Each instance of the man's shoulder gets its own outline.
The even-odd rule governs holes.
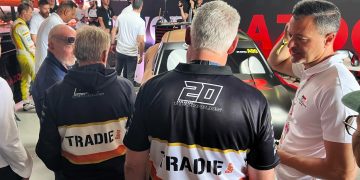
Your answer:
[[[101,7],[97,8],[97,13],[100,14],[98,13],[102,13],[106,12],[106,9],[104,7],[100,6]]]
[[[133,86],[130,80],[127,79],[119,76],[117,76],[116,83],[122,85],[122,86],[126,86],[132,88]]]
[[[33,22],[34,23],[39,21],[40,19],[40,21],[45,19],[40,15],[42,14],[38,13],[35,13],[32,17],[30,21],[30,23]]]

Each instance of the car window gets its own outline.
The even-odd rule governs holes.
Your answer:
[[[242,49],[238,48],[234,53],[229,56],[227,63],[228,66],[230,66],[234,74],[266,74],[265,68],[264,67],[260,59],[261,57],[256,49],[252,49],[250,52],[249,49]]]
[[[167,66],[167,71],[169,71],[175,69],[178,64],[181,63],[186,63],[186,52],[188,52],[184,49],[176,49],[172,51],[171,51],[168,57]]]
[[[227,65],[231,67],[231,69],[235,76],[239,77],[241,79],[247,79],[251,76],[255,75],[264,76],[268,76],[269,71],[266,68],[265,63],[261,55],[257,49],[253,48],[238,48],[235,52],[229,56],[227,61]],[[164,50],[161,60],[160,65],[159,73],[160,73],[172,70],[176,67],[178,63],[186,63],[186,53],[187,53],[186,49],[178,48],[180,49],[170,49]]]

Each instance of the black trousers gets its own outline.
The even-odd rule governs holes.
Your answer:
[[[124,70],[123,75],[123,77],[128,79],[133,83],[134,83],[134,79],[137,63],[137,57],[135,56],[128,56],[117,52],[116,55],[117,55],[117,59],[116,70],[119,76],[121,74],[122,70]]]
[[[9,180],[22,180],[23,178],[14,172],[10,167],[11,166],[5,166],[7,167],[0,168],[0,179]]]

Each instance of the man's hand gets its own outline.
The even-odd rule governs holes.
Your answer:
[[[178,3],[178,7],[181,9],[183,9],[183,4],[180,0]]]
[[[116,52],[116,44],[111,44],[110,49],[111,52],[114,53]]]
[[[278,147],[277,149],[277,153],[280,159],[281,163],[287,165],[288,160],[292,158],[293,157],[295,156],[285,151]]]
[[[190,2],[191,9],[194,9],[195,8],[195,4],[194,0],[190,0],[189,2]]]
[[[284,30],[284,34],[283,38],[288,42],[290,39],[289,30],[288,32],[289,27],[289,23],[286,23]]]
[[[140,64],[141,64],[143,60],[143,56],[138,55],[138,58],[137,63]]]

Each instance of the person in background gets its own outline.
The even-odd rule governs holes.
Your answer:
[[[38,30],[42,22],[49,16],[50,12],[50,6],[48,1],[46,0],[41,0],[38,2],[39,8],[39,12],[34,14],[31,19],[30,22],[30,30],[31,38],[33,42],[36,42],[36,38],[37,36]]]
[[[200,7],[202,5],[203,1],[204,0],[190,0],[188,1],[180,0],[178,4],[179,10],[180,8],[180,13],[183,20],[184,21],[191,22],[191,21],[193,17],[196,13],[196,9]]]
[[[238,40],[237,34],[240,21],[238,11],[223,1],[212,1],[203,5],[195,16],[189,35],[191,40],[187,53],[188,64],[179,64],[176,69],[156,76],[146,82],[141,88],[137,96],[134,116],[129,123],[129,127],[124,139],[124,143],[128,149],[125,165],[125,174],[127,179],[148,179],[145,174],[148,167],[151,171],[152,179],[246,179],[265,180],[274,179],[274,168],[280,161],[275,151],[271,117],[268,102],[261,92],[235,77],[226,63],[228,55],[234,52],[237,46]],[[151,167],[146,166],[151,163]]]
[[[87,13],[88,21],[89,25],[96,26],[100,26],[99,24],[97,12],[98,8],[99,8],[97,4],[97,0],[90,0],[89,3],[90,7],[88,8]]]
[[[35,64],[34,60],[35,52],[35,46],[30,36],[30,31],[28,27],[27,22],[32,18],[33,8],[28,3],[23,3],[18,6],[18,18],[14,22],[11,27],[11,37],[17,51],[16,56],[20,66],[21,72],[21,80],[20,84],[21,88],[21,92],[23,103],[23,110],[26,111],[34,109],[35,107],[30,101],[30,84],[35,78]]]
[[[340,26],[341,13],[337,6],[326,0],[302,0],[295,4],[290,21],[285,27],[285,35],[274,47],[269,56],[268,61],[272,69],[288,75],[300,78],[300,83],[296,93],[286,122],[283,131],[277,151],[282,163],[276,169],[277,178],[281,180],[294,179],[355,179],[357,172],[356,165],[351,146],[352,137],[348,135],[342,122],[349,115],[354,113],[340,102],[344,94],[360,89],[359,85],[348,69],[344,66],[343,61],[345,55],[335,53],[333,47],[335,38]]]
[[[133,9],[132,12],[122,13],[118,17],[114,27],[111,33],[112,40],[111,38],[112,49],[116,48],[116,54],[117,58],[116,69],[119,76],[124,68],[123,76],[133,82],[134,86],[139,86],[141,85],[134,80],[137,63],[138,64],[142,62],[145,44],[144,42],[145,30],[145,22],[140,16],[143,6],[143,0],[133,0],[132,5]],[[116,44],[115,39],[117,39]]]
[[[87,25],[88,21],[88,17],[86,16],[88,16],[86,12],[87,10],[84,5],[84,0],[76,0],[76,2],[78,6],[76,9],[76,19],[77,23],[76,24],[75,29],[78,29],[85,25]]]
[[[102,0],[102,4],[101,7],[97,10],[98,20],[99,23],[101,28],[105,30],[105,32],[110,33],[113,27],[113,18],[115,18],[114,16],[114,12],[113,10],[109,5],[110,0]]]
[[[59,6],[57,5],[57,1],[55,0],[47,0],[49,1],[50,9],[50,13],[55,13],[57,10]]]
[[[41,115],[44,97],[46,90],[57,82],[62,81],[67,72],[69,68],[75,63],[75,58],[73,52],[75,40],[76,32],[74,29],[67,25],[63,24],[59,24],[52,28],[49,34],[48,47],[48,54],[41,66],[36,76],[32,89],[32,93],[34,101],[37,115],[41,121]]]
[[[35,71],[37,72],[39,69],[43,61],[46,57],[47,56],[48,44],[48,36],[51,29],[55,26],[59,24],[62,24],[67,23],[71,20],[76,18],[76,11],[77,5],[72,1],[62,1],[59,6],[57,11],[50,16],[44,20],[39,29],[36,43],[35,60]]]

